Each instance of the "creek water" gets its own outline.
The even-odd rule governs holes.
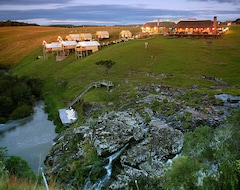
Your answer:
[[[8,155],[12,155],[19,156],[26,160],[30,166],[36,174],[40,172],[39,169],[40,167],[44,167],[44,160],[53,145],[53,140],[56,136],[55,129],[53,122],[48,120],[48,115],[44,111],[44,107],[45,105],[43,101],[36,102],[34,109],[34,113],[32,116],[19,120],[10,121],[4,124],[0,124],[0,147],[6,147],[8,151]]]
[[[104,168],[106,171],[106,176],[105,174],[102,178],[98,179],[98,181],[94,184],[92,186],[90,179],[86,179],[85,185],[83,189],[86,190],[92,189],[97,190],[101,190],[104,185],[108,182],[111,177],[112,171],[112,164],[114,160],[118,158],[128,145],[127,143],[125,146],[118,151],[111,155],[106,159],[108,159],[108,163],[104,166]]]

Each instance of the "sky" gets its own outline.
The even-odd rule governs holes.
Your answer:
[[[201,20],[212,20],[215,15],[218,21],[222,21],[235,20],[240,17],[240,0],[123,0],[119,1],[115,0],[66,0],[0,0],[0,20],[4,21],[7,20],[12,20],[21,22],[32,23],[43,25],[72,24],[70,25],[106,25],[110,26],[117,25],[128,25],[143,24],[150,21],[170,21],[177,22],[180,20],[194,19]]]

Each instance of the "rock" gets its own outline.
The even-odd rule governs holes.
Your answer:
[[[143,178],[147,180],[158,179],[164,175],[166,165],[174,156],[179,154],[183,146],[183,132],[193,130],[200,125],[206,125],[216,127],[226,118],[227,107],[224,110],[224,106],[229,106],[239,107],[239,97],[219,96],[224,99],[224,104],[216,104],[215,98],[197,94],[196,101],[192,101],[193,97],[182,97],[186,91],[179,89],[173,89],[167,86],[150,84],[146,86],[140,86],[135,89],[140,93],[136,97],[128,101],[123,105],[119,105],[118,111],[110,111],[101,115],[96,119],[92,118],[91,114],[101,111],[102,105],[93,103],[89,104],[85,104],[84,109],[86,116],[86,121],[83,127],[70,128],[56,137],[54,145],[46,159],[47,171],[48,176],[54,174],[58,177],[58,181],[70,183],[74,186],[76,167],[82,164],[90,174],[84,174],[85,177],[89,175],[95,175],[94,170],[92,174],[91,168],[95,167],[94,163],[84,163],[85,160],[92,160],[86,157],[90,147],[93,155],[100,159],[104,166],[107,157],[117,152],[128,143],[128,145],[116,160],[112,167],[113,171],[112,176],[106,188],[111,189],[120,189],[128,188],[134,181]],[[100,171],[98,174],[101,178],[101,173],[106,171],[105,170],[100,163],[95,171]],[[113,103],[109,103],[108,106],[112,108]],[[193,86],[190,91],[199,87]],[[124,98],[129,98],[127,92]],[[79,182],[75,181],[75,185],[79,185]],[[158,94],[150,94],[151,91]],[[202,105],[198,104],[199,101]],[[187,98],[190,98],[189,102]]]
[[[115,112],[113,111],[108,114],[106,114],[100,117],[99,118],[95,127],[95,136],[93,140],[94,142],[94,146],[97,151],[98,155],[107,155],[112,153],[118,150],[124,146],[127,143],[133,139],[137,141],[143,138],[145,131],[143,127],[142,126],[143,121],[142,118],[137,117],[139,118],[134,117],[132,113],[124,112]]]
[[[172,128],[163,122],[158,120],[153,120],[150,124],[148,132],[145,138],[138,143],[133,145],[121,156],[120,160],[121,164],[124,169],[122,172],[121,176],[124,179],[135,179],[139,177],[146,177],[153,178],[161,176],[164,174],[164,164],[169,156],[172,155],[178,154],[181,150],[183,146],[183,135],[181,131]],[[123,187],[123,182],[119,176],[114,180],[110,186],[113,189],[117,189],[116,187]],[[125,184],[127,183],[125,180]]]

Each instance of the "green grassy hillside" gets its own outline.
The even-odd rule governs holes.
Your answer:
[[[112,60],[117,63],[109,70],[110,80],[114,82],[115,86],[112,92],[107,93],[105,89],[94,89],[84,96],[84,100],[107,102],[117,102],[122,94],[126,93],[134,95],[134,87],[138,85],[151,84],[166,84],[175,87],[187,88],[197,84],[202,89],[208,91],[211,86],[219,86],[219,84],[212,80],[207,80],[202,77],[203,75],[225,81],[229,86],[223,87],[219,93],[224,92],[240,95],[240,67],[239,63],[240,57],[240,26],[232,26],[230,30],[219,39],[169,39],[163,36],[156,36],[152,39],[138,40],[134,40],[104,47],[99,51],[89,56],[82,59],[76,60],[73,52],[67,59],[60,62],[55,62],[55,57],[51,57],[47,60],[37,59],[37,56],[42,55],[42,51],[41,44],[31,53],[23,59],[11,70],[12,74],[20,76],[25,75],[43,79],[45,83],[44,88],[44,94],[45,100],[50,111],[54,116],[59,108],[66,106],[69,101],[75,97],[91,83],[105,78],[105,72],[103,68],[94,64],[99,60]],[[146,50],[144,44],[147,40],[148,47]]]

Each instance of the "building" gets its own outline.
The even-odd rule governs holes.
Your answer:
[[[158,34],[166,34],[170,32],[174,27],[175,29],[176,24],[173,22],[160,22],[159,20],[155,22],[148,22],[143,25],[141,29],[143,34],[151,34],[149,35]]]
[[[218,36],[218,28],[217,17],[214,17],[213,21],[211,20],[193,20],[195,19],[188,20],[184,20],[180,21],[176,24],[173,22],[158,22],[160,21],[154,22],[148,22],[142,26],[142,33],[147,34],[162,34],[167,35],[165,34],[184,35],[212,35]]]
[[[66,40],[69,41],[74,41],[72,40],[76,41],[80,41],[80,34],[70,34],[66,36]]]
[[[70,34],[66,36],[66,40],[69,41],[79,41],[77,42],[82,41],[91,41],[92,39],[92,34],[90,33],[82,33],[78,34]]]
[[[190,20],[182,21],[178,22],[174,30],[174,33],[179,34],[217,34],[217,19],[215,16],[213,21],[209,20]]]
[[[103,39],[109,39],[109,35],[108,31],[97,31],[96,34],[96,38],[100,40]]]
[[[120,38],[132,38],[132,33],[128,30],[122,30],[119,35]]]
[[[78,42],[76,46],[75,47],[75,58],[77,59],[81,58],[85,56],[87,56],[92,53],[96,52],[100,49],[101,45],[100,46],[99,42],[95,41],[81,41],[83,42]]]
[[[92,39],[92,34],[90,33],[81,33],[80,36],[80,40],[83,41],[91,41]]]

